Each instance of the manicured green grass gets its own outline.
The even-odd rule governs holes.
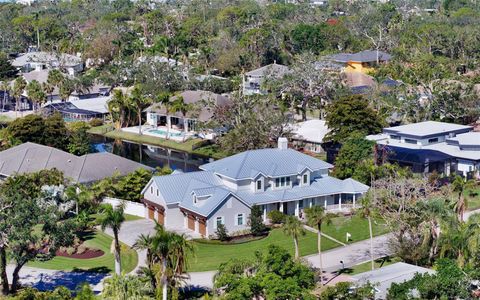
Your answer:
[[[283,234],[282,229],[278,228],[272,230],[266,238],[246,243],[229,245],[227,244],[210,244],[199,242],[195,242],[196,248],[196,255],[191,264],[189,271],[205,271],[218,269],[220,264],[233,258],[242,259],[252,259],[256,250],[265,251],[270,244],[275,244],[289,250],[293,255],[294,251],[293,240],[289,237]],[[340,217],[333,220],[332,224],[324,227],[324,233],[344,242],[346,233],[349,232],[352,236],[353,242],[363,240],[369,237],[367,221],[357,216],[351,217]],[[317,234],[312,232],[307,232],[307,234],[299,239],[300,254],[303,256],[313,254],[317,252]],[[327,238],[322,238],[322,250],[328,250],[340,246],[339,244]],[[375,235],[383,234],[387,232],[387,228],[380,224],[374,224],[373,229]]]
[[[224,158],[228,156],[228,153],[227,153],[221,149],[219,145],[214,144],[212,145],[208,145],[197,148],[192,152],[195,154],[205,156],[207,157],[211,157],[215,159],[220,159]]]
[[[106,253],[100,257],[89,259],[76,259],[57,256],[50,260],[43,262],[35,261],[28,264],[28,266],[46,269],[62,270],[69,271],[77,269],[94,271],[99,272],[112,272],[114,269],[114,257],[110,250],[112,242],[112,238],[103,232],[96,231],[90,236],[86,238],[86,244],[91,247],[102,250]],[[138,262],[138,257],[137,252],[126,245],[122,243],[122,250],[121,254],[122,264],[122,271],[127,273],[132,271],[136,266]]]
[[[134,221],[144,219],[144,218],[138,216],[127,214],[125,214],[125,221]]]
[[[345,269],[341,272],[349,275],[355,275],[357,274],[366,272],[371,271],[371,262],[369,261],[367,262],[353,266],[353,267]],[[397,257],[389,258],[391,257],[387,257],[375,260],[375,269],[376,269],[390,265],[401,261],[401,259]]]
[[[95,134],[102,135],[110,131],[114,130],[114,128],[112,124],[105,124],[100,126],[94,127],[93,127],[87,130],[87,132],[91,134]]]

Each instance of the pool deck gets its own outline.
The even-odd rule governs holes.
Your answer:
[[[183,142],[191,138],[195,138],[195,134],[190,132],[186,134],[182,131],[177,130],[173,129],[170,129],[168,138],[166,134],[157,133],[160,131],[167,132],[167,127],[162,127],[154,128],[153,126],[147,125],[142,125],[142,133],[143,135],[155,137],[155,138],[168,139],[178,142]],[[134,126],[130,127],[122,128],[121,130],[126,132],[138,134],[139,132],[139,126]],[[153,132],[153,130],[157,130],[157,132]]]

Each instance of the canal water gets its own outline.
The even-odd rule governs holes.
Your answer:
[[[178,169],[187,172],[195,171],[199,170],[199,166],[212,161],[211,159],[204,157],[177,150],[141,144],[120,140],[115,140],[97,135],[91,135],[90,137],[91,143],[96,152],[109,152],[138,162],[154,168],[167,166],[174,170]]]

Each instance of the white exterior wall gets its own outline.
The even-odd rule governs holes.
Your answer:
[[[229,233],[229,234],[233,233],[237,231],[244,230],[249,228],[247,224],[251,209],[246,205],[231,195],[229,198],[225,200],[217,210],[208,217],[207,228],[208,233],[212,235],[215,234],[216,228],[216,217],[224,217],[224,224]],[[244,213],[244,225],[236,225],[236,218],[239,213]]]
[[[161,205],[164,207],[166,207],[166,203],[160,193],[159,193],[157,197],[157,187],[154,181],[152,179],[147,185],[145,190],[144,197],[146,199],[150,201]],[[153,188],[153,193],[152,190],[152,186]]]
[[[124,212],[127,214],[136,216],[144,218],[145,216],[145,208],[144,204],[135,202],[118,199],[114,198],[106,197],[103,199],[103,203],[107,203],[113,205],[111,206],[115,207],[119,206],[122,202],[125,203],[125,208]]]
[[[472,161],[458,159],[457,170],[465,175],[469,172],[475,170],[475,163]]]
[[[177,203],[172,205],[167,205],[167,206],[165,210],[165,226],[171,228],[185,228],[184,219],[184,215],[180,210]]]

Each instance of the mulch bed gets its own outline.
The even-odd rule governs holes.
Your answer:
[[[56,253],[57,256],[65,257],[69,258],[80,259],[90,259],[102,256],[105,254],[104,251],[97,249],[87,249],[86,251],[80,254],[77,253],[70,255],[66,252],[62,252],[58,250]]]

